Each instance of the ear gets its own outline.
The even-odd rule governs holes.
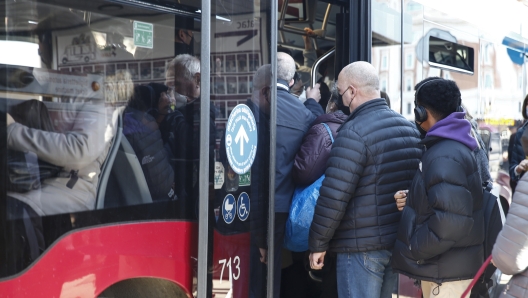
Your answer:
[[[294,84],[294,79],[292,78],[289,83],[289,87],[292,87]]]

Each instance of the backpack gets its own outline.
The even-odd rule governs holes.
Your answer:
[[[496,241],[498,235],[502,228],[505,218],[499,199],[490,192],[490,186],[483,189],[483,205],[485,229],[484,252],[485,259],[490,255],[491,255],[493,247]],[[471,292],[470,298],[484,297],[488,297],[488,290],[493,284],[491,279],[496,269],[493,265],[489,265],[486,269],[477,283],[473,288]]]
[[[294,193],[286,226],[284,240],[284,247],[290,251],[299,252],[308,251],[308,242],[310,227],[313,220],[314,212],[318,197],[319,197],[319,191],[325,176],[324,174],[310,185],[305,187],[297,187]],[[324,125],[333,144],[334,141],[331,130],[326,123],[321,123]]]

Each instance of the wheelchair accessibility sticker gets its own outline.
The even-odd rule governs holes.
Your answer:
[[[224,220],[227,224],[231,224],[234,220],[236,213],[237,208],[236,207],[236,203],[235,198],[232,194],[228,194],[224,199],[223,201],[222,208],[222,216]]]
[[[248,194],[244,192],[243,192],[239,195],[237,204],[238,206],[237,210],[238,216],[241,221],[245,221],[249,217],[250,209],[250,200]]]

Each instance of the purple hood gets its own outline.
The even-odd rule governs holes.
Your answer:
[[[465,145],[473,151],[478,147],[477,142],[471,135],[471,125],[469,121],[464,118],[466,112],[454,112],[445,118],[439,121],[427,132],[426,137],[432,136],[433,137],[437,137],[449,139],[457,141]]]

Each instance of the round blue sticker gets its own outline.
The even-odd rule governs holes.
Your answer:
[[[224,198],[222,206],[222,216],[224,220],[227,224],[231,224],[234,220],[237,208],[236,207],[235,197],[231,194],[229,194]]]
[[[237,210],[238,216],[241,221],[245,221],[249,216],[250,210],[250,200],[248,194],[244,192],[243,192],[239,195],[237,205],[238,206]]]
[[[253,113],[247,105],[239,104],[232,111],[229,117],[226,129],[225,144],[227,156],[229,164],[235,173],[239,174],[243,174],[249,171],[254,161],[257,148],[257,132],[255,119]]]

